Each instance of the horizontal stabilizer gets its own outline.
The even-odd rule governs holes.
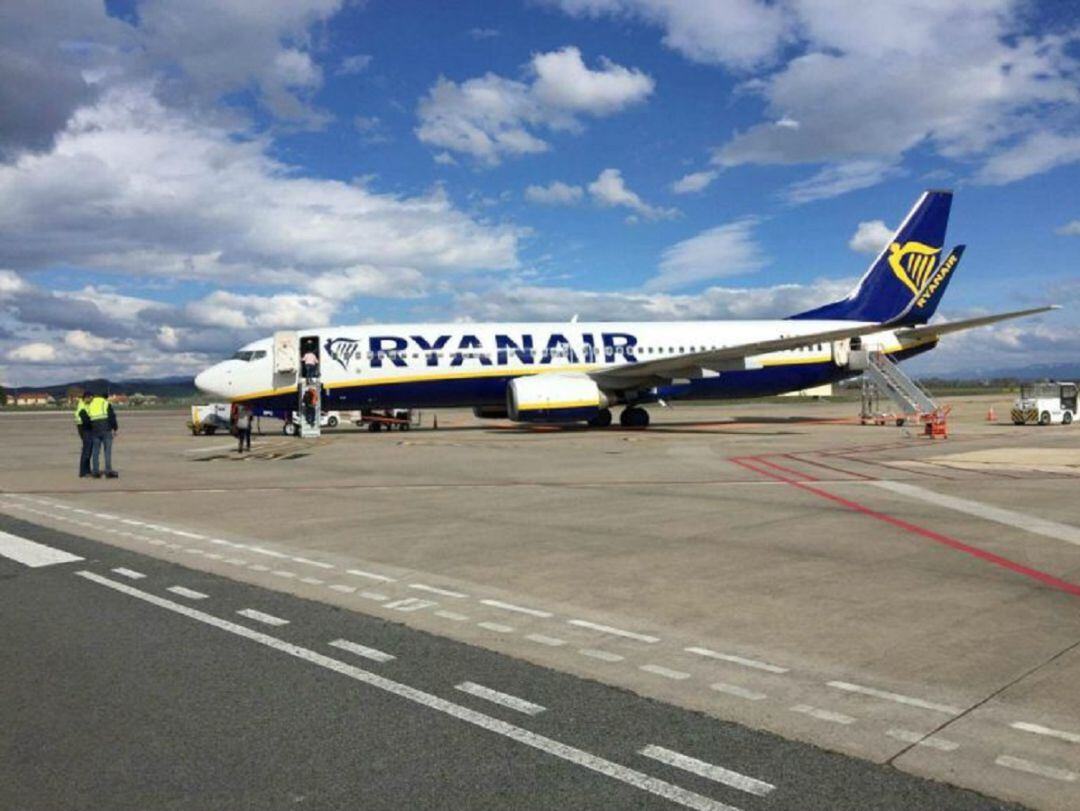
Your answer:
[[[1059,309],[1060,305],[1049,305],[1040,307],[950,322],[945,322],[901,330],[897,332],[898,337],[905,339],[923,339],[929,337],[935,337],[991,324],[1003,321]]]

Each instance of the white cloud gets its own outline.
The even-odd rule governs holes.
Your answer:
[[[1022,4],[1006,0],[921,0],[910,3],[867,3],[860,0],[793,0],[772,5],[773,11],[784,14],[801,42],[795,56],[774,73],[748,81],[743,88],[764,100],[763,121],[735,135],[713,154],[717,165],[826,163],[825,172],[866,162],[894,166],[908,150],[922,144],[946,157],[986,163],[976,177],[986,183],[1008,182],[1078,158],[1071,137],[1061,134],[1075,118],[1080,92],[1075,80],[1077,61],[1069,52],[1071,35],[1025,36]],[[861,174],[862,185],[876,183],[890,176],[885,172]],[[837,194],[861,185],[834,183],[828,193]],[[773,56],[781,57],[781,39]]]
[[[67,347],[86,352],[114,351],[118,347],[118,342],[97,336],[84,330],[75,330],[67,332],[64,336],[64,342]],[[131,346],[119,345],[129,350]]]
[[[588,192],[599,205],[607,207],[626,207],[642,217],[652,220],[673,218],[678,215],[677,210],[651,206],[643,201],[640,196],[628,188],[618,169],[607,168],[600,173],[596,180],[588,185]]]
[[[51,344],[40,342],[33,342],[18,347],[7,352],[6,356],[8,360],[29,363],[47,363],[56,360],[57,355],[56,350]]]
[[[833,197],[852,191],[873,186],[885,179],[899,175],[903,172],[895,166],[888,163],[871,160],[838,163],[826,166],[810,177],[790,185],[783,195],[792,204],[800,204]]]
[[[391,268],[410,267],[424,271],[493,269],[516,267],[517,229],[483,224],[456,210],[442,191],[411,198],[375,193],[356,183],[297,177],[291,168],[270,157],[266,141],[239,138],[227,128],[198,123],[161,105],[144,86],[111,91],[97,105],[80,110],[49,155],[23,157],[0,168],[0,265],[19,270],[65,263],[141,274],[220,279],[224,276],[269,279],[276,273],[318,274],[362,265]]]
[[[859,222],[855,233],[849,241],[848,245],[853,251],[875,255],[881,251],[888,242],[895,229],[888,227],[881,219],[877,220]]]
[[[1080,135],[1063,136],[1047,131],[1038,131],[1013,146],[991,157],[975,176],[977,182],[994,185],[1005,184],[1047,171],[1058,166],[1080,161]]]
[[[326,326],[329,322],[334,309],[326,300],[316,296],[293,294],[279,294],[268,296],[244,295],[218,290],[200,300],[188,303],[183,310],[195,323],[206,326],[236,329],[258,328],[268,331],[279,329]]]
[[[417,136],[424,143],[469,155],[486,165],[497,165],[503,158],[547,151],[550,145],[534,132],[545,128],[556,131],[574,131],[580,129],[579,115],[606,116],[645,99],[653,89],[653,80],[637,70],[625,68],[603,59],[600,70],[591,70],[585,65],[577,48],[567,47],[560,50],[534,55],[529,68],[531,81],[512,80],[490,73],[458,83],[441,76],[419,102]]]
[[[584,192],[580,186],[566,184],[560,181],[554,181],[547,186],[529,185],[525,191],[525,199],[533,203],[553,205],[571,205],[577,203],[583,198]]]
[[[727,0],[721,3],[714,0],[548,0],[572,15],[598,17],[604,15],[633,17],[664,29],[664,44],[694,61],[743,69],[747,69],[772,60],[777,49],[791,38],[793,24],[783,4],[763,2],[756,0]]]
[[[665,250],[660,265],[660,273],[646,283],[646,289],[651,291],[676,289],[699,283],[705,280],[755,272],[767,263],[759,245],[754,241],[752,232],[757,220],[747,218],[709,229],[693,237],[678,243]]]
[[[340,66],[337,71],[339,75],[353,75],[361,73],[367,70],[370,66],[373,60],[373,56],[369,54],[354,54],[343,59]]]
[[[671,184],[671,190],[677,194],[686,194],[700,192],[706,188],[717,178],[719,173],[714,170],[709,170],[688,174]]]
[[[1055,234],[1066,236],[1080,236],[1080,218],[1069,222],[1055,229]]]

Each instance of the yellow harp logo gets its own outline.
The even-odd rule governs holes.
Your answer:
[[[935,248],[916,241],[908,241],[902,245],[893,242],[889,247],[888,262],[895,275],[910,289],[913,294],[918,294],[935,269],[940,248]]]

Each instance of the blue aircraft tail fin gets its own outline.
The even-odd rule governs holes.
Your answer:
[[[792,319],[841,320],[884,322],[925,323],[939,302],[951,272],[959,258],[955,251],[949,258],[954,260],[947,271],[944,263],[939,264],[952,198],[952,191],[930,190],[923,194],[856,286],[846,298],[793,316]],[[936,278],[937,283],[933,290],[928,290]]]

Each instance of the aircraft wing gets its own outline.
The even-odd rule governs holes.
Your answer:
[[[1060,309],[1060,305],[1049,305],[1024,310],[1014,311],[992,315],[957,321],[926,325],[909,329],[898,330],[896,333],[899,338],[919,341],[940,336],[946,334],[991,324],[1006,320],[1040,313],[1053,310]]]
[[[830,330],[746,343],[705,351],[625,364],[607,366],[588,373],[601,389],[622,390],[662,384],[677,379],[702,377],[704,373],[736,370],[746,368],[745,359],[753,356],[866,335],[889,329],[888,325],[876,323],[864,324]]]

